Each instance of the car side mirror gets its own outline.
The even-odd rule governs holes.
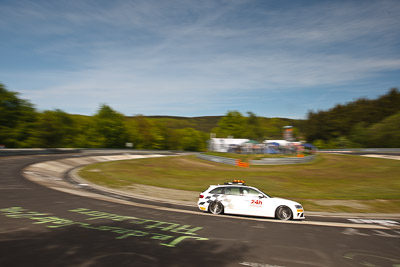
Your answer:
[[[260,194],[258,196],[260,199],[265,197],[263,196],[265,195]]]

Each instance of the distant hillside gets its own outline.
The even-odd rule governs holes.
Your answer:
[[[189,117],[167,116],[147,116],[146,118],[163,125],[164,127],[174,129],[189,128],[193,128],[199,131],[202,131],[208,133],[214,128],[217,127],[218,123],[222,116],[211,116]]]
[[[211,133],[214,128],[218,127],[218,123],[223,116],[207,116],[191,117],[169,116],[143,116],[147,119],[168,129],[177,129],[190,128],[207,133]],[[261,121],[262,125],[277,128],[279,133],[283,126],[290,125],[298,128],[301,132],[304,124],[304,120],[298,120],[283,118],[276,118],[258,117]],[[127,117],[130,119],[135,120],[135,117]]]

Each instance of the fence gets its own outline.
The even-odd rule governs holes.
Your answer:
[[[300,157],[280,158],[266,158],[259,160],[250,160],[250,164],[253,165],[282,165],[295,164],[306,163],[311,161],[315,159],[315,155],[309,155],[311,156]]]
[[[207,155],[199,153],[197,156],[198,158],[214,162],[226,164],[235,166],[236,164],[236,159],[223,157]]]
[[[251,160],[249,161],[250,165],[281,165],[294,164],[305,163],[314,160],[315,156],[316,155],[312,155],[308,156],[299,158],[295,157],[291,158],[266,158],[259,160]],[[220,163],[231,165],[237,165],[237,159],[215,156],[207,155],[199,153],[197,156],[199,158],[210,161]]]
[[[73,153],[80,153],[81,151],[80,149],[60,148],[50,148],[48,149],[37,148],[33,149],[0,149],[0,156],[7,156],[28,155],[33,155],[52,154]]]

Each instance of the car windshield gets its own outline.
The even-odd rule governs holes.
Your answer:
[[[269,195],[262,191],[258,189],[260,192],[270,198],[271,198],[273,197]]]

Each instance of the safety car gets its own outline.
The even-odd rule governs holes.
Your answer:
[[[234,214],[241,215],[258,216],[276,218],[282,220],[301,220],[305,219],[305,214],[303,206],[301,204],[294,201],[276,197],[272,197],[258,189],[251,186],[247,186],[243,180],[234,180],[233,182],[229,182],[222,185],[210,185],[208,189],[203,192],[199,195],[199,199],[197,203],[198,207],[201,211],[209,212],[213,214]]]

